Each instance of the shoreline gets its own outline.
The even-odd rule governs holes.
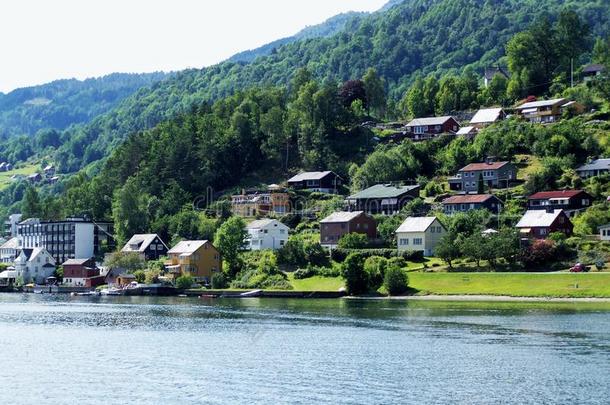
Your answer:
[[[357,297],[349,296],[343,297],[349,299],[360,299],[410,301],[450,301],[473,302],[559,302],[568,303],[591,302],[606,302],[610,303],[610,297],[606,298],[602,297],[538,297],[495,295],[420,295],[385,297]]]

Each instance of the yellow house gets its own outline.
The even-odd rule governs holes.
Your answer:
[[[168,256],[168,260],[165,264],[167,269],[175,278],[184,275],[190,275],[197,282],[210,283],[212,275],[222,271],[222,263],[220,254],[216,248],[207,240],[197,240],[193,241],[184,241],[180,242],[167,252]]]

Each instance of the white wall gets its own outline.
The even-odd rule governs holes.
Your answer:
[[[94,256],[94,225],[91,223],[75,223],[75,259],[85,259],[90,258]]]
[[[289,236],[289,228],[278,221],[273,221],[273,222],[260,229],[248,229],[248,246],[250,250],[262,250],[266,249],[277,250],[284,246]]]

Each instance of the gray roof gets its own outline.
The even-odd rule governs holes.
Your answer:
[[[503,111],[502,108],[490,108],[486,109],[482,109],[478,110],[476,114],[472,118],[470,121],[471,124],[482,123],[491,123],[499,120]]]
[[[600,72],[605,70],[605,66],[602,64],[592,64],[585,66],[583,69],[583,73],[593,73]]]
[[[261,219],[259,220],[255,220],[247,224],[246,228],[249,229],[260,229],[272,224],[277,223],[280,227],[284,228],[288,228],[289,227],[279,221],[274,219]]]
[[[19,239],[15,237],[14,237],[6,241],[1,247],[0,245],[0,249],[17,249],[19,246]]]
[[[559,99],[544,100],[529,102],[523,104],[515,108],[518,110],[530,108],[535,108],[552,106],[558,104],[563,104],[569,101],[564,98],[557,98]]]
[[[432,224],[432,223],[438,219],[434,216],[430,217],[407,217],[396,231],[396,233],[409,232],[425,232]]]
[[[208,242],[208,240],[195,240],[193,241],[182,241],[178,243],[178,244],[168,251],[168,254],[191,254],[195,252],[202,246]]]
[[[528,210],[519,221],[516,226],[518,228],[545,227],[551,226],[556,219],[564,210],[556,209],[552,212],[548,212],[545,210]]]
[[[420,118],[416,118],[411,121],[406,125],[408,127],[419,126],[442,125],[450,119],[456,119],[451,116],[443,116],[439,117],[432,117]]]
[[[323,178],[332,173],[334,173],[331,171],[318,171],[314,172],[304,172],[296,175],[289,179],[288,182],[297,182],[309,180],[319,180]]]
[[[466,135],[476,131],[475,127],[471,126],[467,126],[465,127],[461,127],[456,133],[456,135]]]
[[[158,236],[157,234],[135,234],[125,245],[121,250],[123,252],[144,252],[149,246]],[[159,239],[163,245],[165,245],[161,239]]]
[[[578,171],[600,170],[610,170],[610,158],[603,158],[601,159],[597,159],[576,169]]]
[[[419,189],[420,185],[399,186],[395,186],[383,184],[378,184],[361,191],[352,195],[347,198],[350,199],[372,199],[393,198],[397,198],[415,189]]]
[[[69,259],[65,261],[62,265],[83,265],[87,263],[87,262],[92,259],[88,259],[82,258],[84,259]]]
[[[351,212],[336,212],[331,214],[325,218],[320,221],[320,223],[341,223],[348,222],[364,213],[363,211],[355,211]]]

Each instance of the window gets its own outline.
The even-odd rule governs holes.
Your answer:
[[[285,234],[285,230],[284,229],[280,229],[280,234]]]
[[[435,128],[436,131],[440,131],[441,129],[441,125],[436,125]]]
[[[284,240],[280,240],[280,246],[284,246],[285,242]]]
[[[422,238],[414,238],[413,241],[413,245],[422,245]]]
[[[418,134],[422,134],[425,133],[425,128],[427,127],[421,126],[416,126],[414,129],[414,133]]]
[[[437,233],[441,233],[442,231],[442,227],[441,226],[437,226]]]
[[[431,227],[431,233],[436,233],[436,227]]]
[[[403,246],[404,246],[408,245],[409,239],[405,238],[402,238],[399,240],[399,244]]]

